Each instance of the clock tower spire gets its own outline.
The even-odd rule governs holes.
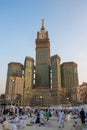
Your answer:
[[[45,30],[44,25],[44,19],[42,19],[42,25],[41,30]]]
[[[48,32],[49,31],[45,30],[44,23],[44,19],[42,19],[42,23],[41,28],[39,32],[37,32],[37,40],[44,40],[48,39],[49,40],[48,36]]]

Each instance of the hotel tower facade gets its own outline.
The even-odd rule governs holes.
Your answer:
[[[21,95],[22,95],[22,105],[27,106],[25,105],[34,106],[49,106],[61,104],[66,100],[67,95],[68,91],[70,94],[71,87],[79,86],[78,85],[78,77],[77,64],[73,63],[68,66],[66,66],[72,69],[70,73],[65,72],[66,63],[61,65],[61,58],[57,55],[51,56],[50,53],[50,41],[48,33],[49,32],[45,29],[44,20],[42,20],[42,25],[40,31],[37,32],[37,36],[35,41],[36,45],[36,56],[35,63],[33,58],[28,56],[25,57],[24,65],[22,67],[21,63],[19,64],[15,63],[18,65],[16,67],[14,62],[15,69],[13,68],[11,71],[11,63],[9,63],[7,75],[6,94],[10,95],[9,94],[9,88],[10,76],[13,77],[11,76],[15,77],[14,76],[10,74],[14,72],[14,69],[17,72],[15,73],[20,72],[20,73],[19,77],[23,79],[23,85],[20,86],[20,87],[23,91]],[[67,76],[71,77],[72,79],[71,74],[73,77],[73,81],[66,84]],[[21,65],[19,68],[18,70],[18,67],[20,65]],[[73,69],[72,67],[73,66],[74,66]],[[18,75],[16,76],[15,74],[16,78]],[[17,93],[16,91],[15,94]],[[69,66],[71,65],[71,67]],[[10,66],[10,70],[9,68]],[[16,82],[15,83],[16,85]]]

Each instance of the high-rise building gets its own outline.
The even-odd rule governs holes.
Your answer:
[[[41,105],[48,106],[54,102],[54,104],[57,104],[58,103],[58,97],[57,93],[58,89],[56,87],[57,91],[56,90],[52,90],[51,85],[52,78],[51,77],[52,72],[51,69],[51,65],[50,48],[50,41],[48,36],[48,32],[45,28],[44,24],[44,20],[42,20],[42,24],[41,28],[39,32],[37,32],[36,45],[36,63],[34,69],[35,67],[34,72],[35,76],[34,80],[35,78],[35,83],[33,84],[34,88],[34,89],[29,90],[29,99],[30,97],[29,103],[32,107],[32,105],[38,105],[36,106]],[[53,97],[55,97],[57,100],[53,101]]]
[[[70,96],[71,95],[71,91],[72,87],[77,87],[78,85],[78,75],[77,64],[73,62],[65,62],[61,64],[61,75],[62,87],[65,88],[63,87],[68,88],[68,95]]]
[[[33,106],[48,106],[61,104],[65,102],[66,102],[67,95],[68,96],[70,96],[72,87],[78,86],[78,77],[77,64],[73,62],[66,62],[61,64],[61,60],[59,56],[58,55],[50,56],[50,40],[48,35],[48,31],[45,28],[44,24],[44,20],[42,20],[42,25],[40,31],[37,32],[37,37],[35,42],[36,44],[36,57],[35,61],[36,61],[34,64],[34,59],[31,57],[26,56],[25,59],[24,66],[21,64],[12,62],[8,64],[7,80],[6,87],[6,94],[14,95],[13,90],[9,94],[9,88],[11,85],[10,81],[12,77],[13,78],[16,80],[17,80],[18,84],[15,84],[16,86],[16,91],[14,91],[15,93],[19,92],[19,88],[21,88],[21,92],[20,90],[21,94],[23,89],[23,104],[24,106],[28,105]],[[19,80],[24,84],[20,86],[18,80]],[[24,82],[22,82],[23,80],[19,78],[24,78]],[[14,96],[11,96],[11,98],[14,98]],[[13,81],[13,85],[14,85],[14,79]],[[65,94],[69,93],[68,94],[68,95]],[[18,86],[18,90],[17,88]]]
[[[48,33],[45,29],[44,24],[44,20],[42,20],[42,25],[41,30],[37,33],[36,46],[36,71],[35,86],[37,88],[49,88],[50,86],[50,76],[49,78],[50,72],[50,43],[48,35]]]
[[[33,88],[33,84],[34,72],[34,59],[30,57],[26,56],[25,58],[24,67],[24,92],[23,99],[24,97],[23,104],[25,105],[29,103],[29,100],[28,102],[29,99],[28,100],[29,97],[29,89],[32,89]]]
[[[25,58],[24,69],[24,76],[25,80],[24,84],[24,88],[27,89],[27,88],[32,89],[33,85],[34,69],[34,59],[30,57],[26,56]]]
[[[23,65],[21,63],[11,62],[8,64],[7,78],[6,84],[6,88],[5,93],[8,94],[9,84],[10,81],[11,83],[10,78],[11,77],[15,77],[13,78],[18,77],[22,77],[23,69]]]
[[[52,88],[56,88],[61,87],[61,75],[60,64],[60,60],[61,60],[59,56],[57,55],[55,55],[51,57],[51,64],[52,78]]]

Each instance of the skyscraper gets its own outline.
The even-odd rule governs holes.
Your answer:
[[[31,57],[27,56],[25,57],[24,68],[24,87],[23,100],[23,104],[26,105],[26,104],[29,105],[29,90],[33,88],[33,84],[34,72],[34,59]]]
[[[34,59],[30,57],[26,56],[25,58],[24,69],[24,79],[25,77],[24,87],[25,89],[30,88],[31,90],[33,86],[33,82],[34,68]]]
[[[70,96],[71,95],[71,91],[72,87],[77,87],[78,85],[78,75],[77,64],[73,62],[65,62],[61,64],[61,73],[62,87],[65,88],[63,87],[68,88],[68,95]]]
[[[18,77],[22,77],[23,67],[24,66],[20,63],[12,62],[11,61],[8,65],[7,79],[6,84],[6,91],[5,89],[6,93],[7,94],[8,94],[9,84],[10,81],[11,83],[10,78],[11,77],[15,77],[13,78]]]
[[[48,35],[48,33],[45,29],[44,24],[44,20],[42,20],[42,25],[41,30],[37,33],[36,46],[36,73],[35,84],[36,88],[49,88],[50,86],[50,79],[49,74],[50,76],[50,70],[49,72],[50,68],[50,43]]]
[[[14,62],[10,62],[8,65],[7,77],[6,86],[5,94],[10,98],[11,102],[9,103],[13,104],[16,103],[14,104],[18,104],[18,101],[15,102],[14,100],[15,100],[17,95],[20,95],[22,98],[20,100],[23,100],[23,87],[24,83],[23,72],[23,65],[20,63]],[[22,102],[20,101],[20,105]]]
[[[22,64],[18,63],[9,63],[8,68],[7,77],[6,90],[6,94],[8,94],[9,82],[12,77],[13,80],[14,76],[17,81],[20,79],[21,83],[23,83],[23,85],[19,86],[18,87],[19,88],[22,86],[23,94],[23,104],[24,106],[28,105],[33,106],[48,106],[61,104],[65,102],[66,102],[66,97],[68,96],[70,97],[72,87],[78,86],[78,75],[77,64],[73,62],[66,62],[61,64],[61,58],[57,55],[50,56],[50,40],[48,35],[48,31],[45,28],[44,24],[44,20],[43,18],[40,31],[37,32],[37,36],[35,41],[36,47],[36,58],[34,62],[34,59],[32,57],[26,56],[25,58],[24,67]],[[25,79],[23,80],[16,77],[22,77]],[[17,85],[20,83],[18,81],[18,83],[16,86],[16,91],[17,89]],[[18,91],[14,92],[17,93],[17,92]],[[11,92],[10,95],[12,95]],[[68,94],[68,95],[65,94],[69,93]]]
[[[39,32],[37,32],[36,45],[36,56],[35,73],[35,80],[34,89],[30,90],[29,91],[30,100],[30,104],[35,105],[41,105],[48,106],[53,104],[57,105],[58,103],[58,86],[61,87],[60,65],[60,60],[59,56],[56,55],[52,57],[50,57],[50,40],[48,36],[48,32],[45,28],[44,24],[44,20],[42,20],[42,24],[41,28]]]
[[[61,87],[61,76],[60,63],[61,60],[59,56],[57,55],[55,55],[51,57],[51,64],[52,78],[52,88],[56,88]]]

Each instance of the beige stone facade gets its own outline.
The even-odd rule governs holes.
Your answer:
[[[6,84],[6,88],[5,93],[8,94],[9,87],[10,77],[22,77],[23,67],[24,66],[20,63],[14,62],[10,62],[8,65],[7,77]]]
[[[18,77],[10,77],[9,84],[8,94],[13,105],[14,104],[17,105],[15,104],[22,105],[23,103],[23,94],[24,82],[24,78]],[[19,103],[18,101],[17,103],[16,98],[18,95],[20,99],[21,98]]]
[[[71,91],[73,87],[77,87],[79,85],[78,80],[78,75],[77,64],[73,62],[65,62],[61,64],[61,81],[62,85],[60,85],[64,88],[67,88],[68,90],[68,96],[70,99],[71,95]]]
[[[87,103],[87,85],[83,85],[85,84],[81,85],[77,87],[72,88],[71,98],[73,103],[77,104],[80,103]]]
[[[61,65],[61,60],[59,56],[57,55],[50,56],[50,40],[48,35],[48,31],[45,29],[44,24],[44,20],[42,20],[42,24],[41,28],[39,32],[37,32],[37,36],[35,41],[36,47],[36,56],[35,60],[31,57],[26,56],[25,58],[24,65],[17,63],[11,62],[13,63],[8,64],[7,80],[6,87],[6,94],[9,94],[11,98],[11,101],[15,101],[13,100],[16,99],[16,94],[21,94],[23,98],[21,100],[21,104],[25,106],[29,105],[30,106],[49,106],[61,104],[66,104],[67,102],[67,97],[70,97],[71,95],[71,88],[78,85],[78,77],[77,64],[73,62],[65,63]],[[9,82],[15,80],[15,82],[11,83],[13,82]]]

